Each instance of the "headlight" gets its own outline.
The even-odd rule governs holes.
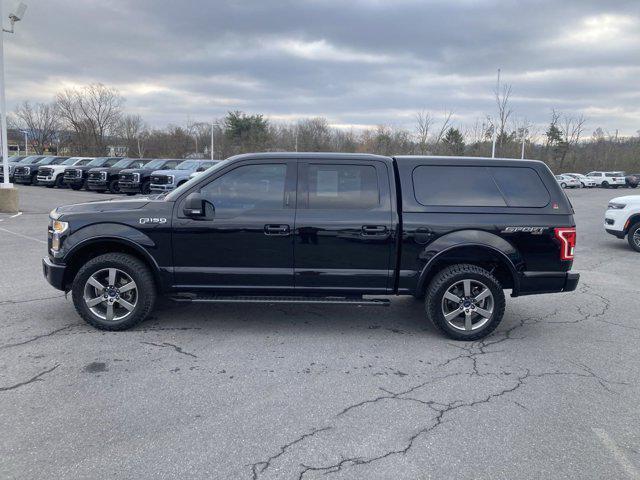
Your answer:
[[[167,183],[169,184],[173,184],[174,182],[174,177],[175,176],[171,175],[169,177],[168,175],[168,179]]]
[[[624,209],[626,206],[626,204],[617,203],[613,202],[610,202],[608,205],[608,209]]]
[[[57,220],[53,220],[52,223],[52,230],[56,233],[61,234],[65,232],[68,228],[68,222],[64,222]]]
[[[24,172],[26,174],[30,174],[31,169],[29,168],[31,167],[25,167]]]
[[[133,176],[134,182],[139,182],[140,180],[140,174],[138,173],[134,173]]]
[[[103,172],[100,172],[101,179],[106,180],[107,178],[107,172],[105,171],[101,171]]]
[[[76,177],[82,177],[82,170],[80,169],[76,169]]]

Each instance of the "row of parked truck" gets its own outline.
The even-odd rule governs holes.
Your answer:
[[[10,157],[9,162],[9,175],[11,183],[37,185],[62,188],[66,187],[76,190],[83,189],[100,192],[123,193],[133,195],[138,193],[147,194],[154,192],[165,192],[174,189],[215,164],[217,160],[183,159],[159,159],[116,157],[75,157],[53,156],[28,156],[26,157]],[[0,181],[4,176],[4,169],[0,165]]]

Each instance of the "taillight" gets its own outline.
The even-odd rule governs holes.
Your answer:
[[[574,251],[576,243],[576,227],[571,227],[569,228],[555,228],[554,231],[555,237],[560,241],[561,245],[561,249],[560,256],[561,260],[574,260]]]

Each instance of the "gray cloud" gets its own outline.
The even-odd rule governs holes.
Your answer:
[[[48,100],[61,88],[96,81],[118,87],[126,97],[128,110],[142,114],[151,124],[182,123],[188,118],[207,120],[234,109],[263,113],[277,120],[322,115],[335,124],[412,126],[414,113],[424,109],[437,113],[451,108],[458,123],[472,123],[476,117],[495,112],[491,96],[497,67],[502,68],[503,80],[513,85],[513,114],[543,124],[552,108],[587,116],[590,130],[598,126],[631,134],[640,128],[640,4],[636,1],[495,1],[341,0],[200,1],[118,0],[31,0],[25,20],[17,25],[17,35],[5,37],[8,107],[25,99]]]

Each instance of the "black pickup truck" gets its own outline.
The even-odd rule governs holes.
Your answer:
[[[151,159],[129,158],[123,158],[111,166],[107,167],[101,167],[93,168],[88,171],[86,186],[88,190],[101,192],[120,193],[119,185],[120,173],[123,170],[129,168],[140,168],[151,161]]]
[[[138,168],[131,167],[121,171],[119,178],[119,189],[121,193],[125,193],[129,195],[140,193],[147,195],[151,193],[151,176],[154,171],[165,170],[172,170],[185,160],[180,159],[156,159]]]
[[[165,196],[79,204],[59,207],[51,213],[47,257],[43,259],[44,276],[56,289],[71,291],[76,310],[88,323],[105,330],[122,330],[137,324],[150,314],[159,293],[184,302],[332,303],[371,306],[389,304],[389,300],[370,296],[411,295],[425,299],[427,317],[450,338],[473,341],[492,332],[503,318],[506,289],[514,296],[575,290],[580,275],[571,272],[576,236],[572,207],[548,168],[539,161],[451,157],[386,157],[361,154],[267,153],[230,157]]]
[[[97,157],[87,164],[85,165],[71,167],[64,170],[63,183],[74,190],[79,190],[83,188],[87,189],[87,179],[89,171],[93,169],[93,168],[102,167],[108,168],[113,166],[124,157]]]

